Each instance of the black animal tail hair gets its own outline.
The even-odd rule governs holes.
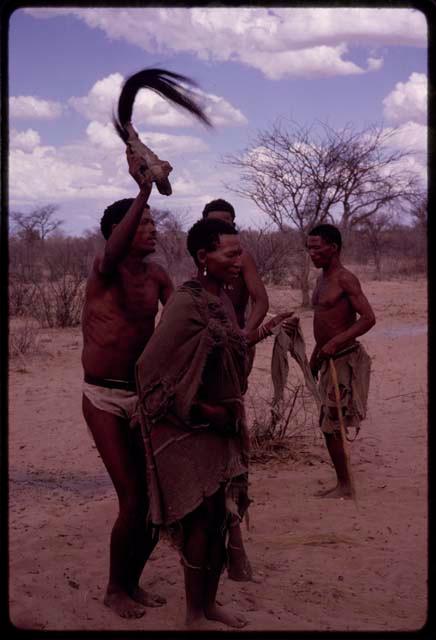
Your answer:
[[[191,90],[182,86],[180,82],[193,86],[196,86],[195,82],[188,78],[182,75],[162,69],[157,69],[149,68],[138,72],[127,79],[122,88],[118,103],[118,108],[117,117],[113,116],[113,123],[118,134],[124,142],[127,142],[128,135],[125,129],[125,125],[131,121],[133,106],[136,95],[141,88],[148,88],[184,108],[193,114],[208,126],[212,126],[210,121],[201,108],[195,101]]]

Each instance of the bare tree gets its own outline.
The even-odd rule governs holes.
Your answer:
[[[27,214],[19,212],[11,212],[11,218],[15,225],[17,231],[30,236],[36,234],[36,237],[44,241],[47,236],[62,225],[64,221],[52,218],[60,206],[52,204],[48,204],[37,208]]]
[[[320,136],[313,128],[302,127],[292,122],[293,130],[287,131],[279,120],[269,131],[259,132],[251,145],[242,152],[224,157],[224,163],[234,166],[242,171],[239,186],[229,186],[231,190],[252,201],[277,224],[280,230],[290,226],[297,229],[299,238],[300,254],[299,262],[300,268],[299,280],[301,284],[302,300],[303,306],[309,306],[309,273],[310,263],[305,251],[306,234],[310,228],[326,219],[333,206],[339,204],[341,199],[341,188],[338,161],[339,151],[322,132]]]
[[[295,232],[288,230],[282,233],[275,230],[271,230],[271,224],[267,223],[262,227],[258,229],[247,229],[240,232],[241,242],[244,248],[248,250],[255,262],[259,273],[263,280],[267,283],[279,284],[283,282],[294,266],[290,249],[298,243],[295,239]]]
[[[392,217],[387,213],[378,213],[365,219],[358,225],[356,225],[356,230],[360,231],[366,239],[368,247],[372,254],[374,260],[375,272],[375,279],[381,280],[381,270],[383,250],[390,240],[386,235],[386,231],[392,228]]]
[[[408,152],[389,150],[387,146],[393,134],[374,127],[357,133],[350,126],[338,131],[321,122],[317,127],[302,127],[292,121],[287,129],[280,120],[269,130],[259,132],[252,143],[244,151],[224,156],[223,162],[241,170],[239,185],[226,185],[231,190],[255,203],[282,231],[287,225],[297,229],[300,243],[300,282],[303,306],[309,306],[309,276],[310,262],[305,251],[306,236],[311,227],[325,221],[336,221],[344,232],[395,203],[406,206],[416,189],[416,181],[401,168],[401,161]]]
[[[417,193],[416,197],[410,209],[410,214],[415,226],[420,228],[424,231],[426,231],[428,214],[428,203],[427,194],[421,191]]]
[[[186,246],[186,233],[184,230],[187,220],[186,216],[182,215],[177,215],[169,210],[152,209],[152,215],[155,221],[158,232],[158,239],[157,256],[162,258],[165,267],[175,282],[178,283],[189,276],[193,271],[193,267],[192,260],[187,251]]]
[[[325,127],[326,139],[338,152],[337,163],[337,176],[340,187],[340,206],[334,208],[329,217],[339,224],[345,243],[349,232],[355,226],[369,223],[374,218],[374,228],[379,227],[383,220],[385,227],[389,220],[393,221],[401,213],[409,211],[419,192],[419,179],[405,166],[404,161],[412,152],[402,149],[395,149],[394,142],[396,129],[385,129],[375,126],[357,132],[349,125],[340,131]]]

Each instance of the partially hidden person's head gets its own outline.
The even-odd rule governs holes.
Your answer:
[[[223,199],[216,199],[206,204],[203,210],[202,215],[203,219],[218,219],[228,223],[234,225],[235,216],[235,212],[234,208],[230,203]]]
[[[199,270],[200,274],[222,284],[230,283],[238,276],[241,270],[241,258],[242,252],[238,233],[234,226],[219,219],[203,218],[195,223],[188,232],[187,241],[187,248]]]
[[[306,248],[314,265],[319,268],[328,266],[334,256],[339,256],[342,246],[342,238],[339,229],[333,225],[327,223],[318,225],[311,229],[308,234],[306,242]]]
[[[146,254],[154,252],[156,243],[156,230],[155,223],[151,215],[149,205],[145,204],[142,216],[136,232],[131,244],[131,251]],[[108,240],[114,229],[124,218],[134,201],[134,198],[127,198],[115,202],[106,208],[100,222],[101,231],[105,239]]]

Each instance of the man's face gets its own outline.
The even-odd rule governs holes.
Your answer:
[[[238,235],[223,234],[219,236],[219,243],[214,251],[207,253],[206,261],[208,273],[216,280],[222,283],[229,283],[236,279],[240,273],[242,265],[241,257],[242,251]]]
[[[207,219],[218,219],[230,224],[234,227],[234,221],[230,212],[226,211],[217,210],[215,211],[210,211],[207,215]]]
[[[326,267],[330,264],[331,259],[336,252],[337,254],[337,248],[336,244],[330,244],[324,240],[321,236],[315,236],[308,235],[306,242],[306,249],[315,267],[319,268]]]
[[[149,208],[144,208],[143,213],[132,243],[132,248],[147,254],[155,251],[157,233],[155,223],[151,216]]]

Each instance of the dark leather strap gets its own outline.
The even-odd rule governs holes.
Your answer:
[[[348,354],[358,349],[360,345],[357,341],[356,343],[338,352],[337,352],[332,356],[331,356],[333,360]]]
[[[95,377],[85,373],[84,377],[84,381],[89,384],[101,387],[108,388],[118,389],[130,391],[136,391],[136,386],[135,381],[123,380]]]

